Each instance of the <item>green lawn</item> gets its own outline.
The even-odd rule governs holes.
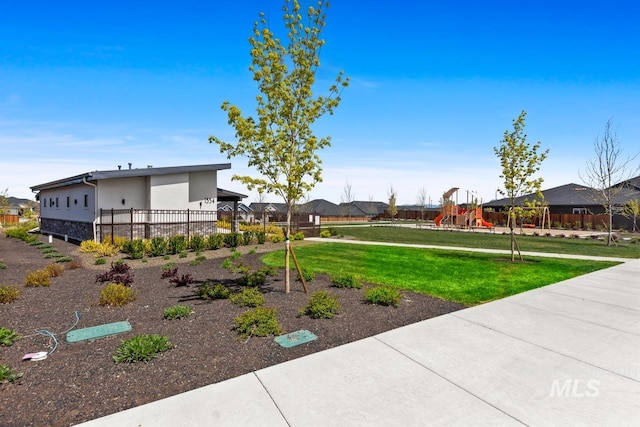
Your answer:
[[[464,232],[423,229],[412,229],[404,227],[380,226],[371,226],[367,227],[340,227],[335,229],[342,235],[354,237],[359,240],[369,241],[390,242],[447,246],[496,249],[509,249],[509,235],[475,232]],[[618,257],[631,258],[640,258],[640,236],[635,236],[634,243],[618,242],[617,246],[607,247],[605,242],[595,240],[525,235],[518,235],[517,239],[522,251]],[[567,231],[569,237],[572,231]]]
[[[617,263],[545,258],[527,258],[525,263],[510,263],[505,256],[470,252],[435,250],[398,247],[351,245],[339,243],[320,243],[300,246],[295,249],[298,260],[302,266],[315,272],[336,275],[342,273],[350,273],[367,282],[420,292],[469,305],[477,304],[501,298],[615,265]],[[265,255],[262,259],[269,266],[284,267],[284,255],[282,250]]]

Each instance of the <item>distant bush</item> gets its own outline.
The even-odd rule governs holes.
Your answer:
[[[130,267],[128,264],[120,262],[112,262],[110,270],[106,272],[96,275],[96,282],[100,282],[103,283],[107,282],[112,283],[117,283],[121,284],[125,286],[130,286],[133,282],[134,278],[132,272],[130,272]]]
[[[331,236],[331,232],[328,230],[322,230],[320,233],[320,237],[325,238],[330,238]]]
[[[187,241],[186,236],[182,235],[178,235],[168,238],[168,253],[173,254],[178,254],[184,251],[187,247]]]
[[[230,295],[229,300],[234,304],[243,307],[257,307],[263,305],[265,301],[264,295],[260,292],[258,288],[251,287],[253,288],[246,288],[239,292],[235,294]]]
[[[282,333],[282,330],[277,319],[277,310],[273,308],[257,307],[235,318],[236,327],[235,328],[241,338],[248,338],[251,336],[256,336],[260,337],[272,335],[278,335]]]
[[[132,239],[134,240],[129,240],[124,243],[123,248],[123,252],[129,255],[130,258],[135,259],[142,259],[145,255],[145,242],[141,239]]]
[[[111,257],[115,255],[120,251],[119,247],[109,243],[100,243],[94,240],[89,240],[85,241],[82,241],[80,245],[80,251],[86,253],[91,253],[98,257]]]
[[[311,270],[307,269],[306,267],[302,267],[301,272],[302,270],[302,278],[307,282],[313,281],[315,277],[315,273]],[[297,276],[297,281],[301,281],[300,273],[298,271]]]
[[[279,243],[283,241],[284,239],[283,235],[281,234],[273,234],[275,235],[271,235],[271,242],[274,243]]]
[[[240,242],[241,236],[239,233],[233,232],[224,235],[224,242],[227,247],[234,248],[238,247]]]
[[[99,304],[103,306],[114,306],[118,307],[123,306],[137,299],[137,292],[130,287],[119,283],[110,283],[101,289]]]
[[[298,231],[300,232],[297,232],[291,236],[291,240],[295,241],[299,241],[304,240],[305,236],[303,232],[302,231]]]
[[[367,303],[388,306],[399,307],[402,296],[400,292],[396,289],[382,286],[378,286],[370,289],[365,292],[364,298]]]
[[[189,241],[189,245],[190,249],[196,252],[198,252],[202,251],[205,247],[206,242],[204,237],[200,235],[192,235]]]
[[[212,234],[207,237],[207,247],[212,250],[216,250],[222,248],[224,245],[224,239],[222,234],[216,233],[217,234]]]
[[[332,286],[340,288],[361,288],[362,284],[358,282],[355,276],[351,274],[341,274],[332,278]]]
[[[151,238],[150,251],[150,255],[153,257],[157,257],[166,255],[168,247],[167,242],[165,238],[161,236]]]
[[[251,244],[254,238],[255,234],[254,232],[250,231],[246,231],[241,234],[242,238],[242,245],[247,246]]]
[[[230,297],[231,292],[225,285],[221,284],[212,285],[208,283],[205,283],[197,288],[195,292],[200,299],[210,300],[221,299],[226,299]]]
[[[263,231],[257,231],[256,233],[256,237],[258,244],[264,244],[266,241],[266,233]]]
[[[51,282],[50,279],[51,277],[48,271],[44,269],[39,269],[41,270],[36,270],[27,274],[25,281],[25,285],[29,287],[34,287],[43,286],[45,287],[50,286]]]
[[[2,285],[0,288],[0,304],[10,303],[18,299],[20,295],[20,289],[14,286],[8,286]]]
[[[58,277],[63,275],[64,271],[65,270],[63,265],[59,264],[49,264],[44,268],[48,273],[50,277]]]
[[[306,306],[298,312],[300,316],[306,315],[316,319],[322,318],[329,319],[333,317],[342,308],[337,297],[332,295],[325,291],[317,291],[312,293]]]

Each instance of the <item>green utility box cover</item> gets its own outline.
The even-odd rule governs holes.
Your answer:
[[[300,330],[276,337],[275,340],[281,347],[289,348],[312,341],[318,338],[316,335],[307,330]]]
[[[67,342],[71,343],[80,341],[100,338],[121,333],[130,331],[132,328],[129,322],[125,321],[119,322],[106,324],[74,330],[67,333]]]

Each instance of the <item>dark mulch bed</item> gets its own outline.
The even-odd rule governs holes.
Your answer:
[[[22,292],[20,299],[10,304],[0,304],[0,326],[14,329],[24,337],[10,347],[0,346],[0,364],[6,364],[25,375],[17,382],[0,384],[2,403],[1,425],[6,426],[44,425],[57,426],[72,425],[200,387],[436,316],[465,308],[461,305],[406,291],[399,308],[365,305],[363,301],[363,289],[338,289],[331,286],[329,276],[318,275],[309,284],[310,292],[326,290],[339,297],[342,309],[339,315],[329,320],[315,320],[308,317],[297,317],[298,310],[306,305],[308,298],[299,282],[292,282],[291,294],[284,294],[283,271],[270,278],[262,289],[266,297],[266,307],[276,307],[283,331],[288,332],[306,329],[319,336],[315,341],[288,349],[279,346],[271,337],[240,340],[234,329],[234,318],[248,310],[231,304],[228,300],[204,301],[194,297],[195,285],[177,288],[161,278],[162,266],[171,261],[177,262],[179,274],[189,273],[199,282],[234,284],[241,275],[220,267],[222,260],[231,254],[229,249],[203,252],[207,259],[197,266],[188,265],[196,257],[192,252],[186,260],[173,256],[171,260],[127,261],[134,274],[133,288],[139,291],[138,300],[124,307],[104,307],[97,304],[102,284],[94,282],[97,274],[108,270],[109,264],[97,267],[91,257],[80,253],[78,246],[55,239],[52,244],[59,252],[73,256],[83,267],[75,269],[66,268],[62,277],[53,278],[50,287],[24,287],[27,273],[50,264],[39,249],[0,234],[0,261],[8,267],[0,270],[0,285],[18,286]],[[121,341],[139,334],[167,334],[175,347],[147,363],[115,364],[111,357]],[[74,324],[76,310],[82,315],[76,329],[127,320],[134,330],[121,335],[70,344],[63,333]],[[255,268],[260,267],[260,254],[277,248],[270,244],[240,248],[242,262]],[[45,336],[36,334],[36,330],[46,330],[58,334],[59,346],[43,361],[21,361],[25,353],[53,350],[53,341]],[[171,321],[163,319],[163,309],[178,304],[189,304],[195,311],[190,317]]]

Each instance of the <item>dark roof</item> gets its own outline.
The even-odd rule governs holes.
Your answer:
[[[224,163],[222,164],[213,164],[169,167],[153,167],[103,171],[94,171],[30,187],[32,191],[38,191],[65,186],[78,184],[84,182],[90,182],[107,179],[135,177],[164,175],[195,172],[214,171],[226,169],[231,169],[231,163]]]
[[[316,213],[325,216],[338,216],[338,205],[324,199],[315,199],[299,206],[298,211],[301,212]]]
[[[248,196],[240,193],[232,192],[232,191],[219,188],[217,188],[217,198],[219,202],[228,202],[239,201],[243,199],[248,197]]]
[[[550,206],[574,206],[578,207],[591,206],[600,206],[601,197],[597,190],[586,186],[572,183],[542,191],[545,203]],[[617,204],[623,204],[627,201],[633,198],[640,198],[640,192],[630,188],[621,190],[618,199],[614,202]],[[491,201],[483,204],[484,207],[488,207],[501,208],[510,204],[507,198]],[[529,201],[536,199],[536,195],[532,193],[527,195],[516,198],[515,201],[516,205],[522,205],[525,199]]]
[[[626,180],[616,185],[617,186],[624,186],[635,190],[640,191],[640,176],[637,176],[637,177]]]
[[[387,203],[375,201],[355,201],[351,203],[363,214],[369,216],[373,216],[383,214],[388,207]]]
[[[263,203],[257,202],[252,202],[249,207],[255,212],[262,212],[271,207],[273,209],[277,212],[286,213],[286,204],[284,203],[262,202]]]
[[[233,212],[233,202],[224,201],[223,202],[219,202],[217,208],[218,211],[222,211]],[[252,209],[248,206],[243,203],[238,203],[238,211],[240,211],[246,213],[252,212]]]

